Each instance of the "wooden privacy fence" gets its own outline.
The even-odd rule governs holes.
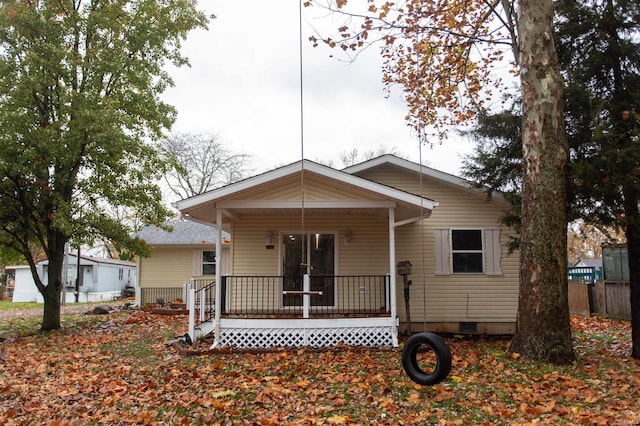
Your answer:
[[[589,294],[589,285],[581,282],[569,281],[569,289],[568,296],[570,312],[573,314],[584,315],[590,315],[592,311]]]
[[[597,310],[598,302],[597,293],[595,288],[596,278],[596,269],[593,267],[568,267],[568,279],[569,283],[568,294],[570,312],[574,314],[583,315],[589,315]]]
[[[625,319],[631,320],[630,286],[629,281],[604,281],[605,314],[610,317]]]
[[[631,316],[630,293],[630,283],[625,281],[618,282],[612,281],[598,282],[594,284],[589,283],[569,281],[568,295],[569,299],[569,306],[571,314],[585,315],[598,314],[605,315],[609,317],[630,320]]]

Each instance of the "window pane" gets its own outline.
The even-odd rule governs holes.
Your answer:
[[[453,273],[483,273],[483,262],[482,253],[453,253]]]
[[[215,263],[216,251],[203,251],[203,256],[202,275],[215,275],[216,266]]]
[[[482,234],[481,230],[452,230],[452,250],[482,250]]]
[[[215,263],[216,259],[215,258],[216,256],[216,252],[214,251],[204,251],[203,254],[203,262],[211,263]]]
[[[330,276],[334,275],[334,234],[312,234],[311,239],[312,249],[310,255],[313,268],[310,275],[323,275]]]

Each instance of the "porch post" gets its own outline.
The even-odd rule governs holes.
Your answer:
[[[141,256],[136,256],[136,262],[135,295],[135,305],[139,307],[140,306],[142,305],[142,299],[140,283],[141,265]],[[76,271],[77,274],[80,271]]]
[[[390,306],[392,322],[392,330],[393,346],[398,347],[397,324],[397,318],[396,273],[396,255],[395,232],[395,210],[392,206],[389,210],[389,263],[390,285]]]
[[[303,291],[304,293],[302,297],[303,299],[303,318],[309,318],[310,296],[309,291],[310,293],[310,277],[308,273],[303,274]]]
[[[188,288],[186,292],[190,295],[185,299],[187,307],[189,311],[188,330],[189,335],[194,342],[198,336],[195,335],[195,294],[196,290],[192,288]]]
[[[215,299],[214,306],[215,304],[214,321],[214,340],[212,347],[218,346],[220,342],[220,328],[221,306],[222,297],[221,293],[222,287],[221,275],[222,266],[221,262],[222,254],[222,209],[218,208],[216,210],[216,257],[215,280]]]

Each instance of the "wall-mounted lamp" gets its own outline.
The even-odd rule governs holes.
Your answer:
[[[274,248],[274,236],[272,231],[267,231],[265,235],[265,246],[267,249],[271,249]]]
[[[344,233],[344,243],[346,244],[350,244],[351,242],[352,234],[350,229],[346,229]]]

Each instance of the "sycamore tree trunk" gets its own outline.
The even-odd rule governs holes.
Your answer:
[[[568,158],[568,146],[564,126],[562,99],[563,95],[563,80],[561,76],[553,36],[553,0],[520,0],[518,9],[519,56],[523,99],[523,155],[525,167],[523,181],[520,288],[516,330],[510,349],[526,358],[560,364],[571,363],[575,358],[572,345],[568,303],[567,261],[566,170]]]

